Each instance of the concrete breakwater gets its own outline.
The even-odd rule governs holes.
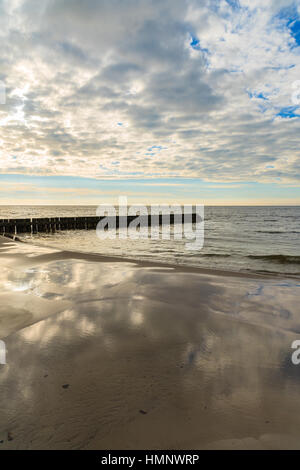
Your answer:
[[[57,217],[53,218],[38,218],[16,219],[0,219],[0,234],[5,235],[14,235],[22,233],[48,233],[65,230],[89,230],[96,229],[97,225],[104,217]],[[107,225],[111,226],[115,223],[116,228],[123,227],[127,227],[135,221],[136,224],[142,226],[149,225],[147,226],[169,224],[174,225],[174,223],[190,223],[201,222],[201,218],[197,213],[189,214],[175,215],[173,213],[166,215],[160,214],[156,216],[140,216],[135,215],[129,216],[125,216],[107,217]]]

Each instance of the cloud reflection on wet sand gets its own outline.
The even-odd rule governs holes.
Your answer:
[[[22,251],[22,244],[9,251],[2,244],[3,264],[0,276],[1,291],[0,328],[7,344],[7,365],[0,367],[0,439],[2,448],[142,448],[273,447],[295,447],[300,424],[298,409],[300,394],[299,369],[290,362],[292,341],[300,336],[299,310],[296,306],[300,288],[296,281],[224,277],[170,269],[147,267],[124,262],[93,262],[52,255],[49,262],[36,263],[33,257]],[[6,440],[9,432],[13,439]]]

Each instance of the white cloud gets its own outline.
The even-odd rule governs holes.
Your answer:
[[[287,108],[292,117],[292,84],[300,78],[299,50],[283,17],[279,14],[283,8],[296,8],[296,4],[288,0],[251,1],[173,0],[85,0],[48,0],[41,3],[36,0],[2,1],[1,24],[2,55],[0,79],[6,83],[7,103],[0,107],[1,134],[0,139],[0,170],[4,173],[61,174],[99,177],[166,177],[170,176],[197,177],[212,181],[279,181],[293,181],[299,179],[299,118],[283,117],[282,110]],[[149,152],[151,146],[162,146],[166,150]]]

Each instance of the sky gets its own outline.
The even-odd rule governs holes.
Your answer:
[[[127,196],[130,202],[155,203],[254,204],[300,204],[300,1],[280,0],[0,0],[0,204],[80,204],[117,203],[118,196]]]

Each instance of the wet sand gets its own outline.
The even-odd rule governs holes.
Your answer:
[[[204,272],[123,261],[113,258],[74,254],[12,241],[0,237],[0,338],[6,342],[8,364],[0,366],[0,449],[192,449],[231,448],[273,449],[300,448],[300,367],[291,363],[292,341],[300,339],[299,282],[295,279],[265,278]]]

